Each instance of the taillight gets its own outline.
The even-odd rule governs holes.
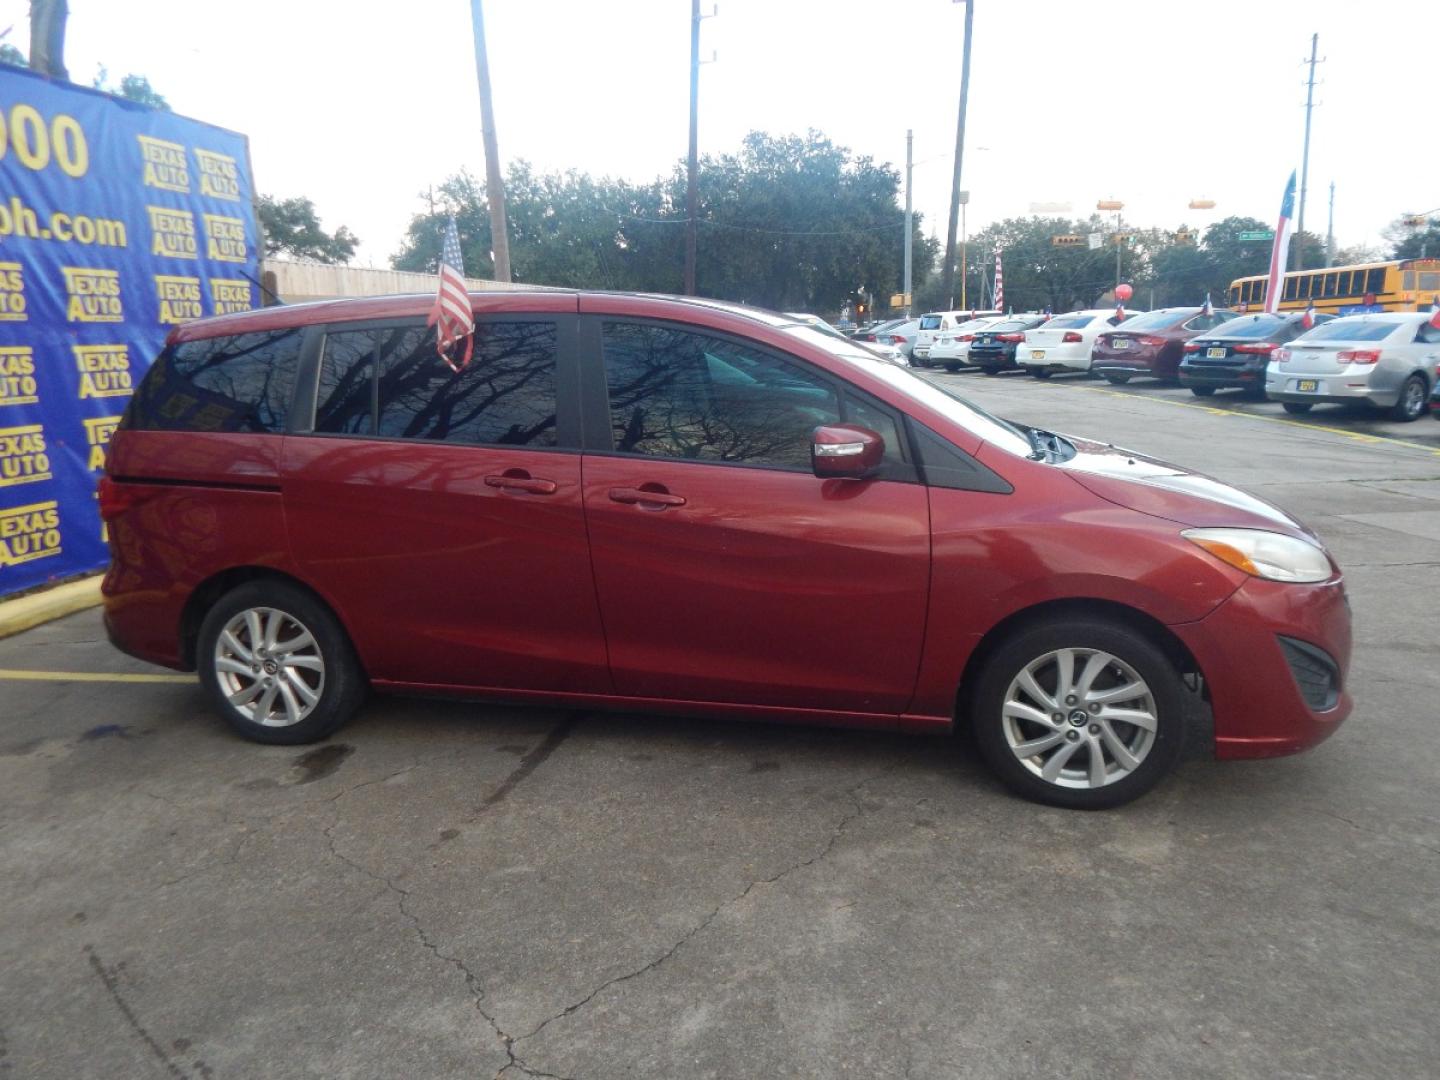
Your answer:
[[[974,334],[965,334],[958,337],[957,340],[963,342],[974,341]]]
[[[1137,339],[1141,344],[1154,347],[1162,346],[1166,344],[1166,340],[1164,338],[1152,335],[1138,335]]]
[[[1202,347],[1200,344],[1191,342],[1184,344],[1182,351],[1186,354],[1196,353],[1199,352]]]
[[[1024,333],[1003,333],[996,336],[998,340],[1009,343],[1016,343],[1024,340]]]
[[[889,340],[892,345],[903,345],[905,341],[904,337],[900,335],[892,335]]]
[[[1066,331],[1063,336],[1062,343],[1080,343],[1083,339],[1081,333],[1074,331]]]
[[[1381,351],[1373,349],[1363,349],[1359,350],[1343,350],[1338,353],[1338,361],[1356,364],[1374,364],[1381,358]]]
[[[1281,364],[1288,362],[1292,357],[1291,350],[1282,347],[1274,350],[1271,357],[1275,361]]]
[[[101,519],[107,522],[112,521],[133,507],[150,498],[156,493],[156,489],[147,485],[140,485],[117,482],[107,475],[103,475],[98,484],[98,508]]]
[[[1236,345],[1233,350],[1237,353],[1260,355],[1267,355],[1275,351],[1278,347],[1276,343],[1261,342],[1263,343],[1251,343]]]

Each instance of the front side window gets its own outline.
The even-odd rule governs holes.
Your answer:
[[[842,420],[838,393],[828,381],[796,364],[744,344],[679,329],[654,325],[607,322],[602,327],[603,360],[607,380],[614,449],[620,452],[810,471],[811,434],[816,426]]]
[[[316,431],[485,445],[519,445],[542,448],[556,446],[556,324],[537,321],[497,321],[477,323],[472,360],[460,372],[453,371],[436,352],[433,330],[417,325],[329,333],[321,369],[315,425]]]
[[[152,367],[127,413],[125,426],[144,430],[174,430],[228,432],[279,433],[285,431],[294,386],[303,329],[293,328],[179,342],[165,350]]]

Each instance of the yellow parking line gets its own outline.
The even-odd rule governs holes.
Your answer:
[[[0,669],[0,681],[107,682],[136,683],[181,683],[192,684],[196,682],[196,676],[188,675],[76,672],[54,671],[37,671],[18,669]]]
[[[1135,399],[1206,412],[1214,415],[1233,416],[1290,426],[1309,431],[1321,431],[1337,435],[1362,443],[1389,443],[1422,451],[1440,457],[1440,446],[1433,446],[1385,435],[1377,435],[1325,425],[1293,420],[1286,417],[1265,415],[1156,397],[1098,387],[1051,381],[1043,385],[1084,391],[1129,399]]]

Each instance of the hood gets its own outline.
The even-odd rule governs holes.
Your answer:
[[[1076,482],[1099,497],[1138,512],[1170,520],[1189,527],[1233,527],[1266,529],[1316,540],[1314,534],[1300,522],[1271,503],[1215,479],[1151,457],[1104,444],[1068,437],[1078,449],[1075,458],[1056,466],[1067,471]]]

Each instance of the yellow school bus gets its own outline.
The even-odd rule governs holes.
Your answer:
[[[1440,259],[1424,258],[1344,266],[1285,273],[1280,311],[1304,310],[1312,304],[1318,312],[1342,315],[1381,311],[1425,311],[1440,294]],[[1237,310],[1257,311],[1264,308],[1267,275],[1257,275],[1235,279],[1229,286],[1228,305]]]

